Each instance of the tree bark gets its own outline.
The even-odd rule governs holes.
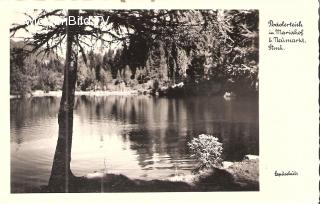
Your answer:
[[[66,56],[62,94],[58,116],[58,122],[59,126],[58,139],[52,166],[51,175],[49,181],[48,186],[51,191],[58,192],[69,192],[74,176],[71,171],[70,167],[71,157],[72,138],[73,130],[73,112],[75,96],[75,87],[77,79],[77,60],[78,56],[77,37],[77,25],[70,25],[66,24],[67,28],[67,43]],[[78,15],[78,10],[68,10],[68,17],[73,15],[76,19]]]

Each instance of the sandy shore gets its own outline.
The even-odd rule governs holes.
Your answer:
[[[90,96],[100,96],[119,95],[137,95],[138,93],[138,91],[134,90],[130,91],[76,91],[75,94],[77,96],[83,96],[81,95]],[[41,90],[35,90],[37,91],[33,91],[31,94],[27,94],[26,97],[46,97],[50,96],[57,97],[61,97],[62,95],[62,91],[51,91],[47,92],[47,93]],[[21,98],[21,96],[19,95],[10,95],[10,99],[17,98]]]

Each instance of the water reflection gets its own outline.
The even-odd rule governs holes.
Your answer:
[[[173,174],[190,172],[196,163],[190,158],[186,143],[193,137],[203,133],[212,134],[218,137],[224,144],[224,159],[229,160],[239,160],[246,154],[258,154],[259,149],[258,124],[258,105],[257,100],[248,98],[239,99],[234,101],[226,101],[221,97],[198,97],[179,99],[156,98],[145,96],[120,96],[94,97],[83,96],[75,98],[74,127],[71,168],[74,174],[79,176],[96,171],[102,171],[110,173],[121,173],[132,178],[156,179],[166,178]],[[12,186],[14,192],[22,191],[29,186],[46,185],[49,178],[58,131],[57,118],[60,98],[35,98],[24,100],[11,100],[11,144]]]

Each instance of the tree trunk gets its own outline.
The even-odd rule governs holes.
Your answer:
[[[70,168],[71,156],[72,138],[73,130],[73,112],[75,96],[75,87],[77,79],[77,66],[78,48],[76,43],[77,41],[77,32],[76,25],[67,25],[67,44],[63,86],[62,95],[58,116],[58,122],[59,126],[58,139],[54,157],[53,162],[51,174],[48,185],[50,190],[56,192],[69,192],[70,188],[71,181],[74,177],[72,173]],[[68,17],[73,15],[76,19],[78,15],[78,10],[68,10]]]

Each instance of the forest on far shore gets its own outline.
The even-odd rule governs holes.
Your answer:
[[[79,57],[76,90],[89,91],[103,90],[108,91],[121,91],[136,90],[142,93],[170,95],[190,95],[205,94],[209,95],[227,92],[234,92],[239,95],[258,94],[259,33],[259,14],[257,10],[212,10],[211,16],[204,16],[201,11],[187,12],[183,13],[179,20],[186,23],[177,34],[157,39],[152,34],[144,35],[132,35],[129,41],[124,41],[116,46],[103,45],[98,49],[86,49],[86,57]],[[35,90],[52,91],[61,90],[63,82],[64,59],[53,50],[48,53],[28,53],[29,48],[24,42],[10,39],[10,95],[24,95]],[[197,22],[203,22],[207,24],[205,29],[201,26],[197,26]]]

